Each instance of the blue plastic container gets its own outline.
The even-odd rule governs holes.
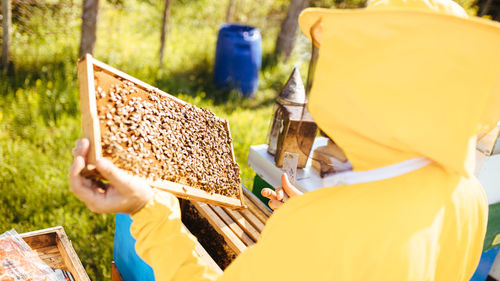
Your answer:
[[[496,247],[498,248],[494,248],[482,253],[480,261],[478,266],[474,274],[470,280],[471,281],[485,281],[488,277],[490,271],[495,259],[498,254],[500,247]]]
[[[259,29],[249,26],[233,24],[223,24],[219,29],[214,67],[214,78],[216,86],[220,88],[226,88],[237,89],[246,97],[252,97],[258,87],[258,77],[262,59],[261,35]]]
[[[130,229],[132,221],[131,217],[126,214],[116,214],[115,232],[114,241],[114,249],[113,258],[117,267],[125,281],[155,281],[153,269],[138,256],[135,250],[135,244],[136,240],[131,236]]]

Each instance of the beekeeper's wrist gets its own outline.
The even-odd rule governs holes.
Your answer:
[[[163,217],[167,208],[170,212],[175,212],[179,207],[178,199],[172,194],[168,192],[156,190],[157,189],[152,189],[152,196],[149,201],[145,202],[145,203],[142,207],[137,209],[134,213],[130,213],[133,219],[141,217],[141,218],[145,218],[149,217],[150,218],[155,217],[159,210],[160,209],[165,209],[161,211]]]
[[[137,199],[137,204],[134,208],[130,209],[132,210],[128,213],[132,216],[137,213],[141,211],[143,209],[153,200],[155,192],[152,188],[150,190]]]

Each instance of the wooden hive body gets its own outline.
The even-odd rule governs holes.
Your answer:
[[[260,235],[264,228],[266,223],[272,212],[269,208],[247,189],[243,186],[244,202],[248,209],[233,210],[200,202],[189,202],[185,201],[181,205],[183,221],[187,228],[197,237],[199,241],[207,251],[222,269],[226,268],[239,254],[257,242]]]
[[[90,280],[75,251],[63,228],[59,226],[52,228],[44,229],[22,234],[20,235],[25,241],[38,255],[47,265],[53,268],[69,271],[72,274],[76,281],[90,281]]]

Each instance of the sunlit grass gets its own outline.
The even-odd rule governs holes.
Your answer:
[[[16,71],[8,76],[0,75],[0,226],[0,233],[14,227],[19,233],[60,225],[64,227],[91,279],[109,281],[113,247],[114,215],[94,215],[69,191],[67,172],[72,162],[71,151],[75,140],[81,136],[76,65],[80,31],[80,1],[73,1],[73,5],[64,8],[63,18],[47,18],[42,9],[34,12],[27,28],[22,33],[15,25],[12,43],[12,56]],[[253,99],[243,99],[236,93],[216,89],[212,82],[212,70],[218,26],[223,23],[225,15],[225,1],[202,0],[198,1],[175,1],[172,10],[164,62],[160,70],[158,59],[161,1],[124,1],[125,6],[119,8],[101,0],[100,19],[95,57],[117,68],[198,106],[207,108],[229,121],[234,142],[235,156],[241,168],[243,184],[251,188],[254,174],[246,164],[249,145],[265,143],[270,118],[272,103],[296,60],[286,64],[269,63],[279,25],[279,10],[285,1],[241,1],[244,5],[237,7],[236,18],[261,28],[263,40],[263,52],[268,60],[260,74],[260,87]]]

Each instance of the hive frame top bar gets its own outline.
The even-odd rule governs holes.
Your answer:
[[[127,74],[95,59],[89,53],[78,60],[78,74],[81,112],[82,126],[82,133],[83,137],[89,139],[90,147],[87,159],[87,170],[91,171],[95,169],[96,160],[102,156],[101,138],[99,118],[97,110],[94,75],[94,71],[102,71],[116,78],[127,80],[135,84],[137,87],[147,91],[154,91],[164,97],[183,105],[187,103]],[[146,179],[154,188],[170,192],[180,198],[198,201],[230,208],[235,209],[245,208],[243,201],[243,192],[240,185],[239,190],[239,198],[235,198],[216,194],[211,194],[201,189],[165,180],[158,180],[154,181]],[[230,138],[229,124],[225,119],[224,121]],[[231,155],[235,162],[234,151],[231,143]],[[220,120],[224,120],[218,117]]]

